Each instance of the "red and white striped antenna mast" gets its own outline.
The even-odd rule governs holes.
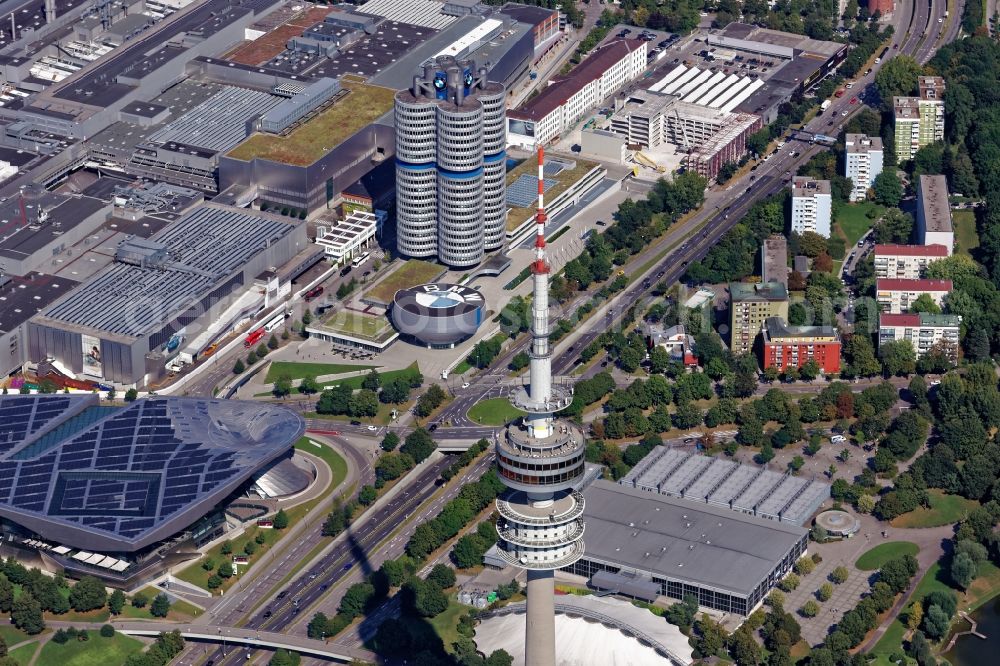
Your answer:
[[[545,226],[547,219],[544,208],[544,148],[539,145],[538,152],[538,205],[536,215],[536,239],[535,243],[536,253],[536,259],[533,265],[533,270],[536,274],[549,272],[549,267],[545,260]]]

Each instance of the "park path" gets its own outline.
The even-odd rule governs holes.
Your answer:
[[[898,617],[901,611],[909,602],[918,584],[928,571],[944,554],[943,543],[953,538],[955,526],[951,524],[932,528],[893,528],[891,539],[914,542],[919,548],[916,558],[918,563],[918,570],[907,590],[902,594],[880,624],[858,651],[864,653],[870,652]]]

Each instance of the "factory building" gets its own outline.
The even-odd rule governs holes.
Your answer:
[[[620,39],[609,43],[596,50],[565,77],[554,80],[547,88],[519,108],[508,113],[508,142],[512,145],[529,148],[550,143],[571,127],[587,113],[601,104],[616,90],[639,77],[646,69],[647,42],[640,40]]]
[[[879,347],[889,342],[904,340],[910,341],[918,359],[931,351],[940,350],[955,364],[958,360],[959,341],[961,322],[961,317],[957,315],[924,313],[904,314],[881,313],[879,321]]]
[[[792,181],[791,218],[790,228],[792,233],[801,234],[808,232],[815,233],[829,239],[831,231],[832,198],[830,180],[816,180],[810,177],[800,176],[793,176]]]
[[[471,267],[481,262],[485,253],[502,247],[506,228],[506,182],[505,87],[489,80],[486,68],[477,69],[476,63],[443,56],[425,66],[422,74],[414,77],[411,88],[396,94],[394,120],[396,131],[397,250],[410,257],[434,257],[448,266]]]
[[[28,358],[33,362],[49,361],[64,374],[123,387],[147,387],[165,374],[165,366],[183,349],[187,340],[203,340],[206,347],[217,327],[217,334],[228,332],[262,308],[257,277],[290,261],[308,246],[304,225],[296,226],[273,216],[215,205],[201,205],[148,239],[130,238],[117,247],[113,263],[31,318],[28,324]]]
[[[861,134],[847,134],[845,140],[845,177],[850,178],[852,182],[852,187],[849,197],[849,201],[859,201],[867,198],[868,191],[873,185],[874,180],[883,170],[884,155],[882,139],[878,137],[871,137]]]
[[[917,205],[916,226],[918,243],[925,245],[944,245],[950,257],[954,247],[954,232],[952,223],[950,203],[948,197],[948,189],[946,176],[941,175],[922,175],[918,177],[917,188]]]

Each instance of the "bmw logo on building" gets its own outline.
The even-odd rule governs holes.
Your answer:
[[[480,292],[474,288],[455,284],[441,283],[420,285],[396,291],[393,301],[391,318],[394,325],[405,338],[422,345],[435,348],[448,348],[472,336],[481,324],[484,314],[485,300]]]

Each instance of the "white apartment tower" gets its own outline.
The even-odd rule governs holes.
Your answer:
[[[816,233],[826,238],[830,238],[832,202],[830,180],[816,180],[810,177],[796,176],[792,180],[791,232],[799,234],[809,231]]]
[[[873,181],[883,171],[884,156],[882,139],[878,137],[872,137],[862,134],[847,134],[845,141],[845,171],[844,175],[852,180],[852,188],[848,199],[853,202],[866,199],[868,189],[872,187]]]

